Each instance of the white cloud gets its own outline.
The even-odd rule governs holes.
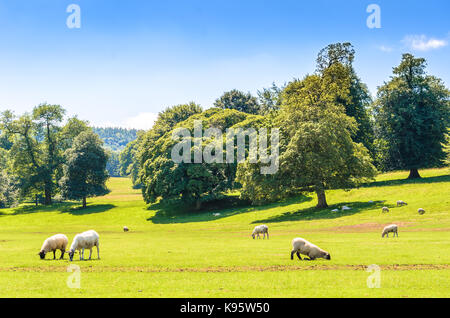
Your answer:
[[[123,127],[127,128],[131,128],[147,130],[151,128],[152,128],[153,125],[157,118],[158,114],[154,113],[140,113],[136,116],[125,119]]]
[[[414,50],[423,51],[427,51],[444,47],[448,45],[448,41],[445,39],[428,38],[427,36],[423,35],[407,35],[409,36],[405,36],[405,38],[401,41],[404,43],[410,48]]]
[[[382,45],[378,47],[379,49],[380,50],[384,52],[387,52],[388,53],[393,51],[393,49],[394,48],[390,47],[384,45]]]
[[[157,113],[139,113],[137,116],[125,118],[122,122],[116,123],[109,121],[98,123],[94,123],[93,126],[100,127],[119,127],[123,128],[132,129],[147,130],[151,128],[156,120],[158,115]]]

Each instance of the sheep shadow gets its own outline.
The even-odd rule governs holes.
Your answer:
[[[280,215],[273,216],[265,219],[256,220],[252,222],[252,224],[263,223],[278,223],[292,221],[303,221],[327,219],[334,219],[339,218],[344,216],[348,216],[356,214],[364,210],[371,209],[381,209],[384,205],[384,201],[374,201],[373,203],[365,202],[342,202],[338,204],[330,205],[327,209],[322,209],[314,207],[307,208],[292,212],[287,212]],[[351,208],[350,210],[342,210],[342,206],[347,206]],[[332,211],[336,209],[340,209],[337,213]],[[395,206],[387,206],[390,208]]]
[[[181,204],[175,205],[165,205],[160,203],[150,206],[147,210],[156,211],[154,215],[146,220],[158,224],[189,223],[213,221],[235,215],[263,210],[306,202],[312,200],[309,196],[300,195],[282,201],[260,206],[251,206],[250,201],[242,200],[235,196],[227,197],[221,200],[205,203],[201,210],[195,211],[186,209],[186,206]],[[220,211],[218,215],[214,215],[216,211]]]

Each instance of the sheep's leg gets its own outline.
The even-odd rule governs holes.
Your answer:
[[[269,239],[269,233],[267,231],[267,239]]]
[[[64,259],[65,249],[61,249],[61,254],[60,259]]]
[[[98,242],[96,246],[97,248],[98,259],[100,259],[99,250],[99,245]]]
[[[91,260],[92,250],[92,248],[90,248],[89,260]]]
[[[53,260],[57,259],[56,258],[56,250],[53,250],[53,254],[54,256]]]
[[[297,254],[297,257],[300,259],[298,260],[302,260],[301,256],[300,258],[300,253],[298,251],[294,250],[292,250],[291,254],[291,258],[293,261],[294,257],[294,254]]]

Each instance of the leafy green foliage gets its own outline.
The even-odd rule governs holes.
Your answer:
[[[16,180],[11,172],[10,162],[8,159],[9,155],[9,151],[2,148],[0,148],[0,208],[9,207],[13,206],[17,204],[19,199],[19,191]]]
[[[232,109],[250,114],[258,114],[260,109],[257,99],[249,93],[246,94],[238,90],[235,89],[228,92],[225,92],[220,98],[215,101],[214,106],[219,108],[226,109]]]
[[[270,88],[263,88],[263,90],[257,92],[258,96],[259,106],[260,104],[259,114],[266,115],[272,112],[280,109],[282,102],[282,92],[285,87],[277,87],[274,82]]]
[[[192,102],[189,103],[177,105],[170,107],[159,113],[156,121],[151,129],[145,133],[139,134],[137,139],[127,145],[127,147],[122,151],[119,160],[121,176],[129,176],[131,177],[134,188],[141,188],[142,185],[141,180],[143,163],[153,155],[154,148],[156,141],[166,133],[172,130],[175,125],[187,119],[191,116],[202,112],[202,108],[198,105]]]
[[[345,113],[356,120],[357,126],[357,130],[351,135],[354,142],[363,144],[369,151],[372,157],[375,157],[374,137],[373,124],[370,115],[371,106],[373,102],[371,96],[367,87],[357,75],[353,67],[353,62],[355,58],[355,52],[351,43],[337,43],[329,45],[320,51],[317,58],[317,74],[323,74],[331,67],[336,64],[340,64],[347,69],[350,82],[348,99],[336,100],[345,107]]]
[[[32,114],[27,114],[17,117],[10,111],[2,112],[0,128],[11,144],[9,155],[11,169],[10,174],[17,183],[20,190],[20,196],[24,198],[44,194],[45,198],[44,203],[48,205],[52,203],[52,198],[59,190],[57,184],[62,175],[63,152],[71,145],[75,137],[81,132],[89,129],[86,122],[79,120],[75,117],[69,119],[65,125],[61,126],[65,111],[60,105],[41,104],[33,109]]]
[[[76,200],[83,200],[83,207],[86,207],[86,198],[91,197],[104,195],[109,192],[106,186],[106,182],[109,176],[106,170],[106,165],[108,160],[108,156],[102,145],[103,143],[96,133],[89,131],[85,131],[75,138],[73,146],[64,153],[65,160],[64,169],[64,175],[60,181],[61,193],[65,199]]]
[[[172,129],[156,141],[150,151],[146,151],[143,157],[142,178],[144,200],[149,203],[161,199],[166,202],[176,201],[180,200],[186,204],[195,204],[197,209],[200,207],[201,203],[218,199],[222,197],[226,191],[233,188],[236,170],[236,164],[220,163],[175,163],[171,157],[172,148],[178,141],[172,139]],[[200,114],[192,115],[188,119],[177,124],[172,128],[186,128],[193,133],[194,127],[194,121],[199,120],[203,121],[203,130],[211,127],[218,128],[223,132],[227,129],[243,123],[250,124],[255,120],[260,120],[259,116],[244,113],[229,109],[223,110],[215,108],[207,110]],[[212,142],[216,142],[223,150],[225,139],[219,140],[204,137],[201,143],[201,151]],[[196,141],[192,133],[190,137],[184,137],[194,145]],[[191,147],[191,157],[193,162],[195,147]]]
[[[283,93],[283,104],[279,113],[275,120],[274,126],[280,127],[282,134],[280,149],[280,171],[274,175],[261,176],[255,165],[248,163],[239,168],[238,180],[243,186],[241,194],[243,198],[251,200],[255,203],[276,200],[291,195],[293,191],[315,191],[318,197],[318,207],[326,207],[325,189],[340,188],[348,189],[359,185],[372,179],[376,173],[367,150],[362,144],[355,143],[352,139],[352,134],[357,131],[357,125],[355,119],[346,114],[342,101],[347,102],[351,100],[350,91],[351,83],[348,67],[339,63],[335,63],[322,71],[321,75],[308,75],[301,81],[297,80],[288,84]]]
[[[411,169],[411,177],[420,177],[416,169],[438,166],[444,157],[444,153],[441,145],[445,140],[446,130],[449,124],[450,106],[450,93],[439,78],[425,74],[426,62],[424,58],[416,58],[410,54],[404,54],[400,65],[394,69],[394,74],[389,82],[379,88],[374,109],[376,121],[376,130],[382,149],[386,151],[381,158],[386,170],[399,169]]]

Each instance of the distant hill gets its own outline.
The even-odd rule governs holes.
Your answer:
[[[134,141],[137,137],[139,130],[133,129],[118,128],[108,127],[105,128],[93,127],[93,131],[104,141],[104,147],[111,152],[109,160],[106,169],[112,177],[120,177],[119,160],[119,156],[120,152],[124,149],[129,142]]]
[[[135,129],[116,128],[110,127],[102,128],[98,127],[93,127],[93,131],[100,136],[100,137],[104,142],[104,146],[108,149],[115,152],[119,152],[123,150],[128,143],[136,139],[138,134],[139,130]]]

